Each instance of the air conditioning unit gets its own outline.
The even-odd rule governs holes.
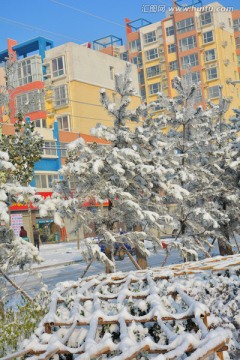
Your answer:
[[[228,43],[227,41],[223,41],[222,44],[223,47],[225,47],[229,44]]]
[[[159,52],[162,53],[164,52],[164,49],[159,49]]]

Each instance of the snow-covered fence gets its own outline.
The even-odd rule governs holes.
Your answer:
[[[115,360],[135,359],[138,355],[155,357],[159,360],[180,358],[197,359],[207,359],[214,354],[223,360],[223,352],[228,350],[227,345],[233,336],[230,330],[225,327],[219,327],[219,322],[210,312],[209,308],[203,300],[198,301],[190,285],[197,281],[204,289],[215,288],[208,284],[213,281],[223,284],[223,280],[219,276],[219,272],[231,269],[239,273],[240,255],[225,257],[218,257],[197,262],[174,265],[163,268],[125,273],[94,276],[74,282],[60,283],[53,292],[49,311],[42,321],[40,326],[30,340],[25,340],[19,353],[7,356],[4,360],[9,360],[22,354],[32,355],[31,359],[48,359],[53,356],[57,358],[61,355],[75,355],[75,359],[80,360],[94,358],[111,358]],[[236,287],[236,274],[233,281],[225,280]]]

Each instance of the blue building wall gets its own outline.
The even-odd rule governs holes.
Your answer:
[[[57,157],[52,157],[52,158],[48,156],[44,157],[44,153],[42,158],[37,162],[35,164],[34,168],[34,172],[37,171],[42,171],[42,172],[46,171],[53,172],[57,172],[61,167],[61,153],[60,146],[59,133],[58,122],[56,121],[54,122],[53,133],[53,140],[56,140]],[[36,187],[35,175],[34,177],[30,184],[31,186]],[[27,118],[26,118],[27,123],[31,119]],[[50,140],[45,140],[48,141]]]

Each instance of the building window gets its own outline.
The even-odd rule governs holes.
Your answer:
[[[45,141],[43,147],[43,153],[44,155],[53,156],[57,156],[57,152],[56,143],[55,141]]]
[[[138,39],[131,42],[129,42],[129,51],[132,52],[136,52],[141,50],[141,47],[140,40]]]
[[[146,34],[144,34],[144,43],[146,44],[156,41],[156,32],[154,31],[152,31]]]
[[[138,57],[133,57],[131,60],[131,62],[137,66],[139,68],[143,67],[142,66],[142,57],[140,56],[136,56]]]
[[[20,86],[36,81],[42,81],[42,67],[41,60],[40,56],[34,56],[27,59],[16,61],[17,66],[16,73],[14,73],[14,77],[13,86],[16,87]]]
[[[66,158],[67,156],[67,147],[68,143],[60,143],[60,147],[61,157]]]
[[[173,62],[169,62],[169,71],[173,71],[178,69],[178,62],[176,61],[171,61]]]
[[[140,91],[141,97],[144,101],[146,98],[146,91],[145,87],[146,86],[142,87]]]
[[[163,109],[163,107],[157,102],[153,102],[155,103],[150,103],[150,108],[151,112],[157,112]]]
[[[172,26],[168,27],[166,29],[166,36],[170,36],[174,35],[174,27]]]
[[[67,115],[61,115],[63,116],[58,116],[57,119],[59,130],[70,131],[69,116]]]
[[[199,65],[198,58],[198,54],[196,53],[194,54],[193,54],[186,56],[182,57],[181,60],[182,69],[187,69],[189,66],[192,67]]]
[[[43,110],[44,110],[44,97],[43,92],[38,90],[34,90],[34,91],[27,92],[16,96],[15,101],[16,109],[16,113],[24,113],[24,114],[38,111]]]
[[[57,77],[61,76],[65,74],[64,63],[64,57],[62,56],[52,60],[52,73],[53,77]]]
[[[168,52],[169,54],[172,53],[176,52],[176,44],[171,44],[169,45],[168,46]]]
[[[61,86],[54,88],[54,98],[55,106],[63,106],[67,104],[68,104],[68,100],[67,89],[66,85],[61,85]]]
[[[208,96],[210,99],[217,98],[220,96],[220,91],[219,86],[212,86],[214,87],[209,87],[208,90]]]
[[[191,72],[190,75],[191,75],[191,79],[192,83],[196,84],[200,82],[200,72]],[[189,77],[188,73],[184,75],[183,74],[183,78],[186,80],[188,80],[188,75]]]
[[[159,83],[155,83],[150,85],[149,86],[149,94],[152,95],[157,93],[160,92],[161,88],[161,84]]]
[[[156,66],[152,66],[146,69],[147,77],[148,78],[150,78],[156,76],[160,74],[160,66],[158,65],[154,65]]]
[[[240,18],[233,20],[233,27],[234,31],[240,31]]]
[[[236,41],[236,48],[238,48],[239,50],[240,46],[240,36],[239,36],[235,39]]]
[[[144,75],[143,71],[142,71],[138,73],[138,80],[140,84],[144,84]]]
[[[209,24],[213,23],[212,22],[212,14],[211,12],[207,12],[202,14],[201,13],[200,20],[202,26]]]
[[[210,80],[217,79],[218,77],[218,72],[216,67],[208,69],[207,70],[207,79]]]
[[[197,46],[196,41],[196,36],[191,36],[180,40],[179,43],[181,53],[183,51],[189,50],[196,47]]]
[[[43,188],[47,189],[51,189],[53,187],[54,183],[55,180],[56,182],[59,178],[59,177],[57,173],[53,173],[49,174],[43,173],[45,174],[35,174],[36,186],[36,187],[41,189]]]
[[[240,65],[240,55],[237,55],[237,63],[239,67]]]
[[[46,119],[38,119],[34,121],[35,127],[41,128],[45,128],[47,127],[46,124]]]
[[[109,67],[110,73],[110,79],[113,80],[114,80],[114,67],[112,66]]]
[[[154,48],[154,49],[149,50],[145,52],[146,56],[146,59],[147,61],[155,59],[159,57],[159,55],[158,48]]]
[[[177,32],[180,34],[194,30],[195,26],[194,25],[194,18],[192,17],[190,18],[188,18],[180,21],[176,23]]]
[[[124,52],[120,54],[120,58],[125,61],[128,61],[128,52],[126,52],[128,51]]]
[[[197,88],[199,89],[196,89],[196,103],[203,101],[202,100],[202,94],[201,89]]]
[[[208,43],[213,41],[213,31],[207,31],[209,32],[205,32],[203,35],[203,40],[204,44]]]
[[[205,51],[205,62],[209,62],[215,60],[216,60],[216,51],[215,49],[212,49]]]

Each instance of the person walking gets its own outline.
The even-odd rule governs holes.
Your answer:
[[[38,229],[37,229],[35,225],[33,225],[33,233],[34,243],[34,247],[35,245],[38,249],[39,251],[40,237],[40,233]]]
[[[19,236],[23,238],[27,237],[27,232],[24,228],[24,226],[21,226],[21,230],[20,231]]]

